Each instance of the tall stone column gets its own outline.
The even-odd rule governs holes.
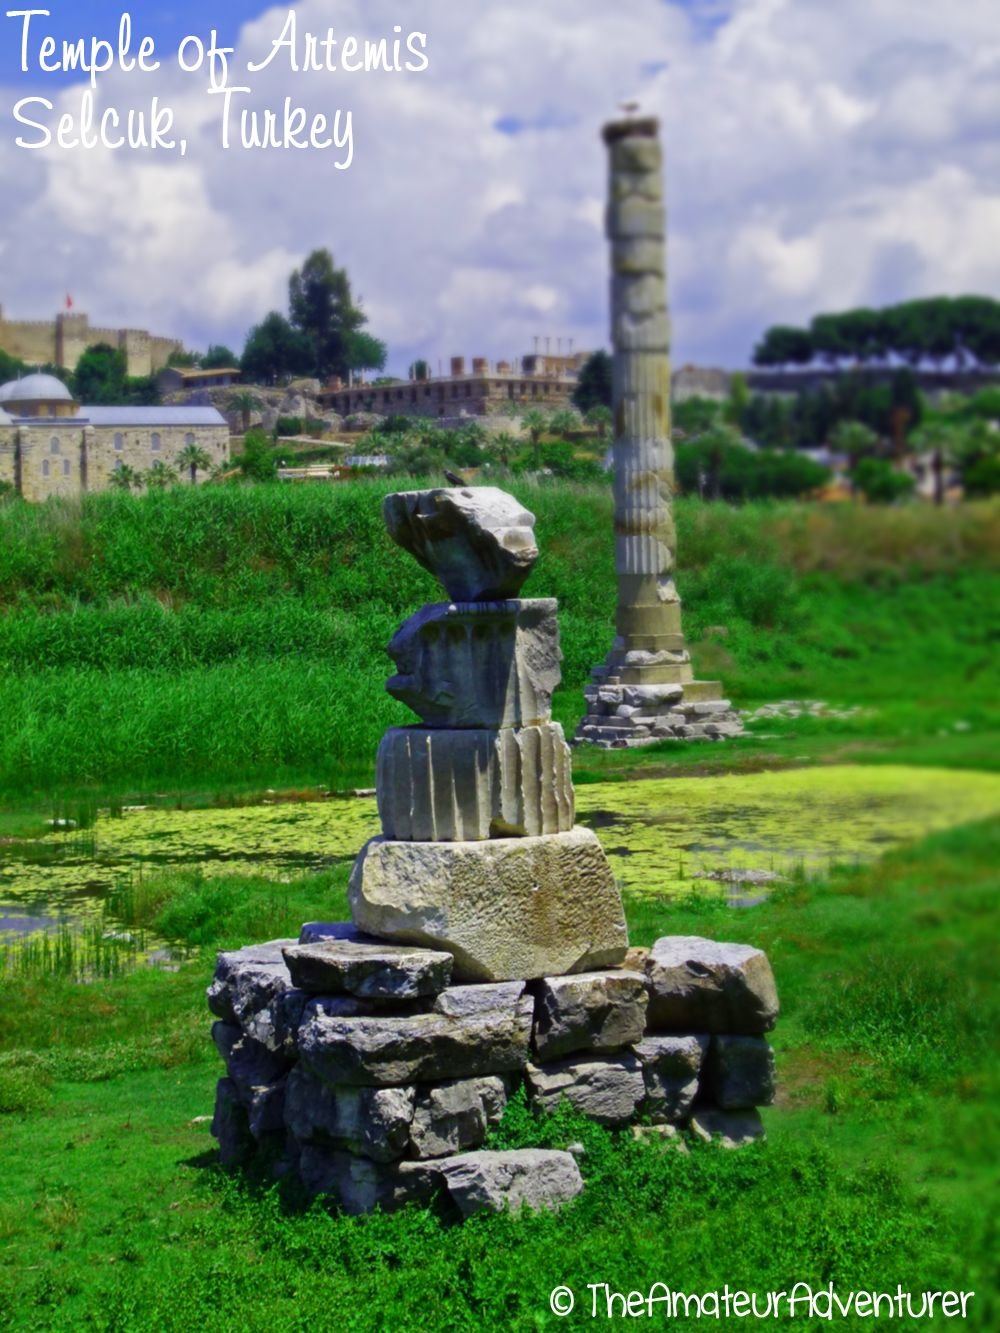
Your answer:
[[[614,495],[615,549],[618,590],[617,637],[606,663],[594,670],[592,685],[584,692],[589,707],[576,738],[606,746],[645,744],[664,739],[717,739],[742,729],[717,682],[695,681],[681,625],[681,606],[674,580],[676,536],[672,513],[674,480],[670,417],[670,329],[667,298],[662,157],[655,118],[615,121],[604,128],[610,166],[607,229],[611,250],[611,328],[614,353]]]

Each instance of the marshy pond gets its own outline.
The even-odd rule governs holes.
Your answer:
[[[679,894],[694,888],[716,890],[736,906],[753,905],[772,883],[796,874],[822,874],[833,864],[869,861],[887,850],[933,831],[1000,814],[1000,774],[912,767],[849,765],[735,775],[612,782],[577,787],[578,822],[596,829],[623,887],[634,893]],[[44,837],[0,845],[0,944],[66,927],[114,929],[106,908],[109,896],[132,877],[197,866],[205,875],[257,874],[281,880],[350,863],[364,842],[379,831],[375,799],[362,797],[205,809],[132,808],[116,815],[100,814],[89,828],[54,830]]]

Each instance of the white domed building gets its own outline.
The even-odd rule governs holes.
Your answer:
[[[229,462],[229,430],[225,418],[213,407],[166,406],[86,406],[77,402],[61,379],[45,374],[31,374],[0,386],[0,483],[8,481],[25,500],[40,501],[53,496],[74,496],[107,488],[116,469],[127,466],[140,476],[149,472],[158,461],[189,480],[205,481],[209,468],[196,468],[193,475],[184,461],[185,450],[192,446],[203,451],[212,467]]]

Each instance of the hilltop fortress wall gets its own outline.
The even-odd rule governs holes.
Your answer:
[[[153,375],[165,367],[172,352],[183,348],[179,340],[152,335],[148,331],[132,329],[114,329],[92,326],[86,313],[61,312],[53,320],[31,321],[7,320],[0,305],[0,349],[32,366],[52,364],[73,371],[83,352],[96,344],[105,343],[122,350],[126,354],[127,372],[132,377]]]

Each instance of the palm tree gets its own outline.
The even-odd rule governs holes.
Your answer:
[[[533,466],[537,471],[540,467],[540,440],[542,433],[548,429],[549,423],[548,416],[541,410],[534,408],[526,412],[523,417],[523,424],[529,430],[533,452]]]
[[[179,467],[189,469],[192,486],[197,483],[197,470],[207,470],[211,465],[212,460],[205,450],[192,442],[184,446],[177,456],[176,460]]]
[[[500,432],[489,441],[488,446],[499,458],[500,463],[505,469],[509,467],[511,453],[518,448],[518,439],[509,432]]]
[[[161,489],[178,482],[178,476],[175,470],[161,460],[156,460],[146,473],[144,478],[146,486],[151,489],[155,488]]]
[[[586,415],[585,420],[588,425],[594,427],[597,431],[599,440],[603,443],[613,419],[611,409],[603,404],[597,404],[590,408]]]
[[[579,430],[582,423],[580,416],[575,412],[568,409],[561,409],[553,414],[549,422],[549,430],[565,439],[571,434]]]
[[[142,474],[127,464],[121,463],[113,469],[109,479],[109,484],[112,488],[128,492],[141,489],[143,482]]]
[[[260,401],[255,394],[249,391],[242,391],[231,396],[229,400],[229,406],[231,410],[240,412],[242,416],[242,432],[244,436],[250,429],[250,421],[251,415],[260,405]]]

